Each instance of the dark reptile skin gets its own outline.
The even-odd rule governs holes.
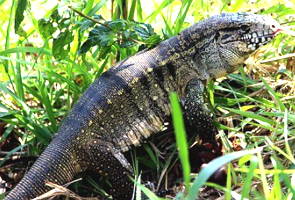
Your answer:
[[[175,37],[168,39],[152,49],[141,52],[119,63],[104,73],[88,89],[73,108],[61,125],[59,130],[51,143],[18,185],[9,193],[5,200],[20,200],[31,199],[49,190],[45,185],[45,181],[49,181],[59,184],[64,184],[72,180],[77,173],[88,170],[108,177],[113,186],[110,193],[115,200],[131,200],[133,185],[128,176],[132,176],[132,169],[122,153],[129,150],[133,146],[139,145],[143,139],[162,130],[165,121],[170,115],[169,92],[176,91],[183,103],[187,125],[205,140],[213,140],[217,130],[213,125],[210,113],[205,107],[202,92],[207,81],[227,74],[235,70],[257,47],[266,43],[255,43],[254,34],[263,35],[269,40],[274,37],[276,22],[270,18],[263,16],[246,13],[234,13],[215,16],[200,22],[185,30]]]

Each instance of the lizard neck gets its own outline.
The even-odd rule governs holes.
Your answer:
[[[196,71],[200,80],[207,81],[214,78],[218,78],[224,76],[229,73],[232,68],[226,61],[222,56],[220,52],[221,50],[219,45],[216,40],[216,34],[213,27],[208,27],[204,23],[198,24],[186,29],[176,36],[164,41],[157,47],[157,53],[161,59],[158,59],[161,65],[165,65],[168,63],[172,63],[179,67],[185,66],[191,68]]]

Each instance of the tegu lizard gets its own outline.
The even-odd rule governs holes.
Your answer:
[[[105,72],[96,80],[90,86],[82,96],[62,123],[57,134],[52,141],[32,167],[20,182],[8,195],[5,200],[20,200],[31,199],[49,190],[45,184],[46,180],[58,184],[64,184],[72,180],[76,174],[88,170],[108,177],[112,185],[110,193],[115,200],[128,200],[132,198],[133,184],[129,177],[132,176],[132,168],[122,153],[129,150],[133,146],[137,146],[146,138],[161,131],[166,119],[170,117],[169,93],[175,91],[180,97],[184,111],[184,116],[187,123],[203,140],[213,140],[217,131],[213,124],[209,113],[204,104],[203,89],[208,80],[215,79],[235,71],[239,65],[243,63],[252,52],[271,41],[280,30],[280,25],[270,17],[247,13],[224,13],[204,20],[186,29],[177,35],[160,43],[154,48],[142,51],[120,62]]]

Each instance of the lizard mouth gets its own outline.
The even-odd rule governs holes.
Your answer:
[[[278,29],[274,31],[270,29],[271,30],[259,32],[254,32],[245,34],[242,38],[242,40],[246,42],[248,46],[249,49],[253,50],[253,51],[266,44],[274,38],[278,33],[282,31],[282,29]]]

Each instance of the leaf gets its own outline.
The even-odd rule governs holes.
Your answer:
[[[90,41],[89,39],[85,41],[79,49],[78,54],[83,54],[87,52],[88,50],[89,52],[89,49],[93,46],[93,42],[92,44],[91,39]]]
[[[100,47],[104,47],[109,46],[112,44],[116,37],[114,33],[113,33],[111,29],[110,29],[105,26],[101,25],[96,27],[90,31],[88,41],[89,39],[88,46],[92,46],[91,47],[96,45]]]
[[[50,20],[42,18],[43,19],[38,20],[38,28],[40,33],[44,39],[48,39],[52,37],[52,35],[56,30],[56,29],[53,25],[53,24]]]
[[[61,18],[58,12],[58,11],[57,7],[55,7],[52,12],[50,16],[50,17],[53,21],[58,22]]]
[[[27,0],[18,0],[18,2],[15,15],[15,33],[19,34],[18,33],[18,32],[20,25],[24,18],[24,11],[26,10],[27,4]]]
[[[52,51],[53,56],[57,59],[63,59],[67,57],[69,50],[69,46],[72,41],[73,41],[74,37],[70,31],[68,30],[64,31],[66,32],[61,32],[56,39],[53,40],[53,44]]]
[[[88,38],[82,45],[79,50],[79,54],[86,53],[92,47],[97,46],[100,51],[109,52],[109,50],[106,51],[105,48],[110,49],[113,47],[118,48],[118,47],[127,49],[128,48],[144,44],[147,48],[159,43],[161,40],[160,36],[155,33],[151,25],[148,24],[131,21],[121,19],[117,19],[112,21],[106,21],[103,25],[99,25],[93,28],[90,32]],[[123,52],[120,54],[123,55]]]
[[[94,26],[95,24],[95,22],[88,19],[85,19],[79,22],[76,23],[80,26],[80,30],[83,31],[84,31]],[[93,18],[99,21],[104,19],[103,18],[101,15],[100,15],[94,15]]]
[[[107,55],[107,53],[108,55],[110,51],[111,53],[111,47],[105,47],[107,48],[102,48],[100,52],[99,51],[98,60],[104,59]]]
[[[114,32],[118,32],[126,29],[127,27],[127,21],[120,19],[115,19],[117,20],[110,21],[106,23],[112,30]]]
[[[151,36],[145,40],[144,41],[147,45],[148,43],[148,47],[151,47],[156,45],[162,41],[161,37],[158,35],[153,35]]]
[[[125,48],[131,47],[135,45],[135,42],[131,41],[128,41],[127,40],[123,41],[120,45],[120,47]]]
[[[154,34],[154,32],[151,26],[152,25],[147,24],[143,24],[143,23],[141,24],[137,24],[139,25],[135,26],[134,30],[135,30],[139,37],[145,38],[145,39],[149,37],[153,34]]]

